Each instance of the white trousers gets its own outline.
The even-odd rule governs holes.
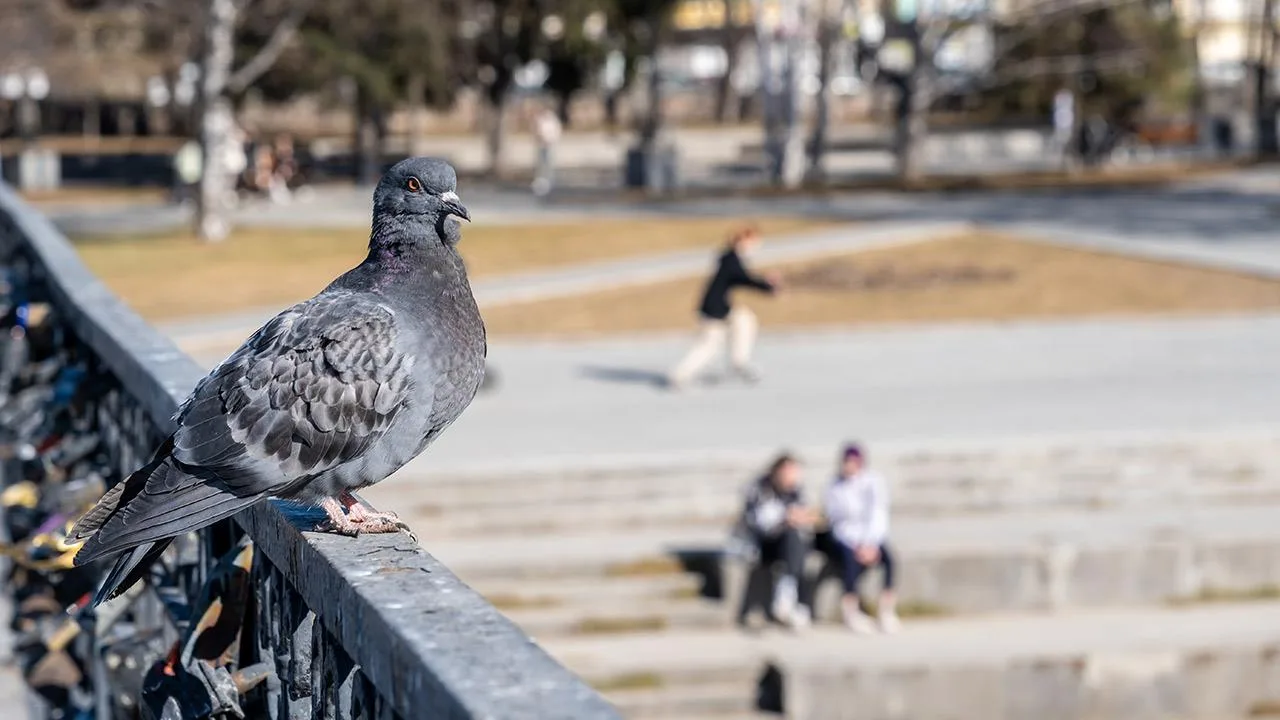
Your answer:
[[[678,383],[690,380],[722,351],[727,336],[729,343],[729,359],[734,368],[742,369],[749,368],[758,325],[755,313],[744,307],[734,307],[725,320],[703,318],[697,339],[694,345],[670,374],[671,381]]]

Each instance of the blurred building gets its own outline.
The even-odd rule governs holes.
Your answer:
[[[1256,59],[1264,0],[1173,0],[1176,11],[1188,30],[1195,38],[1201,70],[1206,80],[1218,84],[1234,84],[1245,80],[1245,64]],[[1280,18],[1280,7],[1276,15]]]
[[[166,110],[182,98],[183,92],[175,92],[185,51],[182,37],[164,22],[163,11],[145,11],[136,4],[106,0],[0,0],[0,136],[19,134],[22,122],[34,122],[42,132],[59,134],[114,135],[140,135],[167,131],[174,115]],[[35,99],[36,118],[20,118],[24,101]]]

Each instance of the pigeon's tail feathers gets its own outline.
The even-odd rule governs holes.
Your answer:
[[[159,541],[151,542],[135,547],[118,558],[110,571],[103,580],[93,598],[93,606],[97,606],[124,593],[145,576],[151,566],[171,543],[172,539],[164,539]]]
[[[68,543],[84,540],[96,533],[114,514],[123,505],[139,493],[153,476],[164,476],[166,461],[174,448],[174,437],[170,436],[158,449],[149,463],[133,473],[123,481],[116,484],[89,510],[77,520],[68,537]]]
[[[88,511],[77,520],[68,536],[68,542],[77,542],[85,539],[97,532],[118,506],[128,483],[128,479],[115,485]]]
[[[72,531],[89,537],[76,555],[75,564],[79,566],[147,544],[169,539],[207,526],[226,518],[255,503],[260,495],[243,497],[230,493],[217,484],[193,476],[177,466],[171,457],[163,457],[149,463],[120,484],[124,490],[109,492]]]

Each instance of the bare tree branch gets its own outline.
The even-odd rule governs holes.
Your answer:
[[[998,84],[1053,75],[1071,75],[1086,71],[1105,72],[1139,69],[1145,66],[1141,52],[1134,50],[1127,50],[1108,54],[1089,56],[1078,55],[1037,58],[1020,62],[1017,67],[1003,69],[992,79],[994,84]]]
[[[1015,31],[1001,35],[997,54],[1004,54],[1035,37],[1035,33],[1040,30],[1047,24],[1058,19],[1061,15],[1081,13],[1106,8],[1118,8],[1145,2],[1145,0],[1040,0],[1029,6],[1023,21],[1014,26]]]
[[[234,93],[242,92],[266,72],[279,58],[296,35],[298,29],[311,7],[313,0],[303,0],[296,3],[288,15],[280,21],[267,41],[252,59],[238,70],[233,73],[227,84],[227,91]]]

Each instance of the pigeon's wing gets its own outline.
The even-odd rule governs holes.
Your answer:
[[[233,355],[199,384],[177,415],[179,429],[151,463],[109,492],[72,532],[73,538],[90,538],[76,558],[81,563],[203,527],[236,512],[264,496],[285,494],[324,472],[356,458],[383,433],[407,403],[412,359],[398,350],[394,315],[381,305],[352,294],[322,295],[285,311],[259,330]]]
[[[412,359],[400,351],[394,314],[384,306],[355,294],[336,293],[319,296],[286,311],[258,331],[243,347],[203,381],[180,412],[173,456],[181,464],[210,470],[235,491],[258,494],[287,492],[287,488],[356,458],[384,433],[394,418],[405,406],[410,392]],[[275,472],[261,473],[264,465]]]

